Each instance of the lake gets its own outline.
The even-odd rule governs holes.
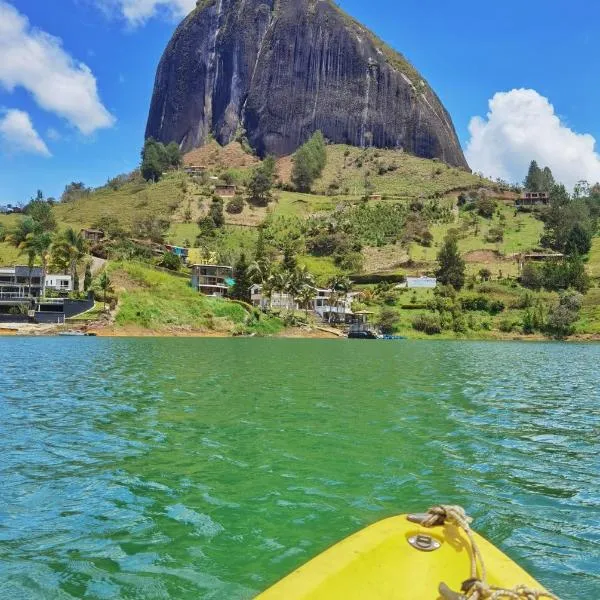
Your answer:
[[[0,597],[9,599],[248,599],[341,538],[386,516],[428,508],[437,503],[462,504],[475,519],[473,526],[564,599],[600,598],[600,346],[581,344],[247,339],[0,338]]]

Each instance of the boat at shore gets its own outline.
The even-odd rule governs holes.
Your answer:
[[[426,513],[415,515],[402,515],[386,519],[368,527],[335,545],[292,573],[258,596],[256,600],[363,600],[367,598],[373,600],[460,600],[492,598],[535,599],[547,598],[558,600],[556,596],[547,591],[530,575],[492,544],[470,529],[470,520],[460,507],[436,507]]]

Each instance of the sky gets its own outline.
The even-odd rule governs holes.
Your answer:
[[[580,178],[600,182],[600,157],[596,140],[600,140],[600,81],[598,74],[600,50],[595,29],[600,19],[600,3],[587,0],[505,0],[501,2],[421,0],[339,0],[338,4],[408,58],[429,82],[449,111],[472,170],[513,182],[521,181],[532,158],[551,167],[556,177],[571,188]],[[0,0],[0,204],[26,202],[39,188],[48,196],[59,197],[67,183],[77,180],[94,187],[138,165],[156,67],[166,45],[181,18],[196,5],[193,0]]]

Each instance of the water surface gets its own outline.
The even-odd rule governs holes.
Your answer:
[[[78,338],[0,339],[0,599],[247,599],[337,540],[360,528],[395,513],[422,510],[438,502],[462,504],[475,518],[475,527],[564,599],[600,598],[600,398],[598,370],[600,346],[519,343],[322,341],[299,340],[105,339]]]

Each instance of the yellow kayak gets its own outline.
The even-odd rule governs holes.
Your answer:
[[[407,514],[381,521],[353,535],[324,552],[257,597],[261,600],[433,600],[444,598],[461,598],[461,585],[472,576],[472,543],[464,529],[450,522],[434,527],[423,527],[418,520],[424,515],[412,516],[412,522]],[[503,553],[479,535],[469,530],[485,563],[487,585],[502,588],[513,588],[521,584],[542,591],[542,586]],[[443,596],[439,591],[441,582],[447,587]]]

